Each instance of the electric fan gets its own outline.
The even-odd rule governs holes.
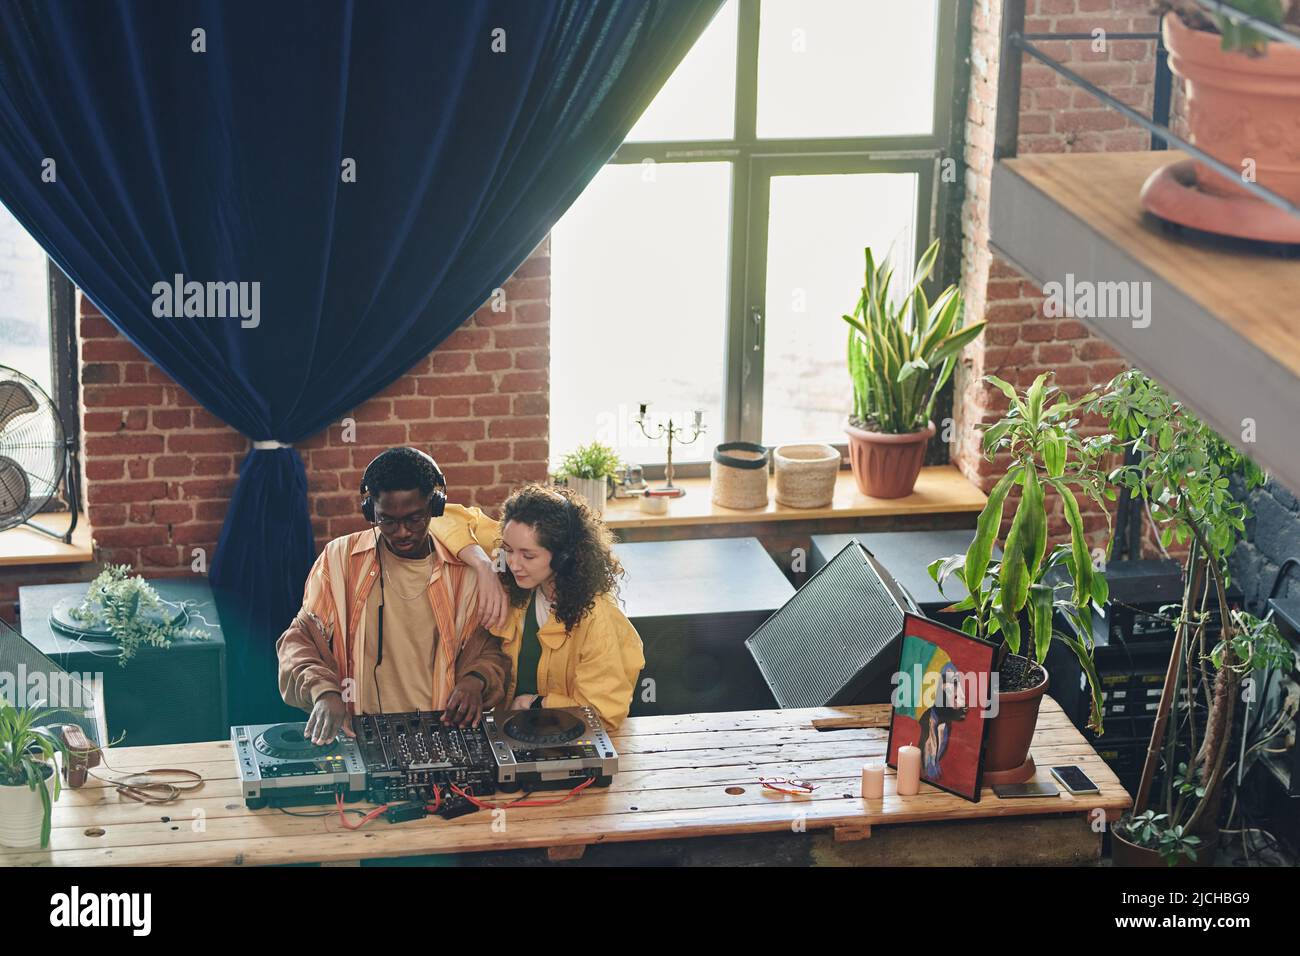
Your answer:
[[[76,450],[69,447],[58,413],[50,399],[35,381],[14,369],[0,365],[0,532],[23,524],[70,544],[77,519],[74,458]],[[61,481],[66,485],[71,522],[66,532],[58,533],[29,520],[57,496]]]

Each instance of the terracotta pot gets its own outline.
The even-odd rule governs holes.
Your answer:
[[[1025,690],[1010,692],[999,692],[997,697],[998,713],[989,723],[985,744],[983,770],[984,774],[1015,770],[1025,763],[1034,735],[1040,705],[1050,682],[1045,667],[1040,685]]]
[[[931,421],[924,430],[903,434],[891,434],[869,431],[847,423],[845,429],[849,437],[850,462],[857,486],[862,494],[877,498],[899,498],[911,494],[924,461],[927,444],[937,429]]]
[[[1186,82],[1187,123],[1191,142],[1238,171],[1246,160],[1254,160],[1256,182],[1294,202],[1300,202],[1300,50],[1279,42],[1269,42],[1265,56],[1223,51],[1219,34],[1190,29],[1174,14],[1164,16],[1163,35],[1171,71]],[[1260,203],[1243,187],[1197,163],[1197,184],[1202,191],[1223,197],[1246,197]]]
[[[1114,866],[1148,868],[1152,867],[1167,868],[1171,866],[1157,851],[1137,845],[1122,835],[1118,829],[1112,828],[1110,832],[1112,841],[1111,848],[1111,861]],[[1176,868],[1212,866],[1218,841],[1218,830],[1208,837],[1202,836],[1202,846],[1197,852],[1197,859],[1193,861],[1181,856],[1172,866]]]

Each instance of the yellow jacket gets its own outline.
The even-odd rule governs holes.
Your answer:
[[[645,664],[641,637],[610,595],[600,595],[591,611],[568,633],[554,615],[537,631],[541,649],[536,682],[545,707],[591,706],[608,729],[616,729],[628,715],[638,676]],[[454,555],[466,546],[477,543],[490,555],[498,548],[500,525],[477,509],[448,504],[444,515],[431,523],[434,535]],[[511,675],[505,700],[507,705],[513,700],[527,608],[512,608],[503,627],[497,633],[502,639],[502,650],[511,658]]]

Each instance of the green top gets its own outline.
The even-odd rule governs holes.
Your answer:
[[[525,612],[522,641],[517,666],[518,677],[515,692],[515,696],[537,693],[537,672],[541,654],[541,646],[538,637],[538,626],[536,612],[536,591],[534,591]]]

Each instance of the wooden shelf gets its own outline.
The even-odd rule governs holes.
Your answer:
[[[24,525],[0,533],[0,567],[54,564],[72,564],[93,561],[92,530],[83,512],[80,516],[70,545]],[[69,526],[70,514],[62,512],[52,512],[37,515],[34,520],[43,527],[53,531],[63,531]]]
[[[1269,254],[1233,241],[1168,231],[1140,208],[1139,192],[1148,176],[1163,165],[1187,158],[1179,151],[1030,155],[999,162],[993,173],[990,224],[994,249],[1039,283],[1074,281],[1149,283],[1150,325],[1141,328],[1128,318],[1078,318],[1185,402],[1201,418],[1291,488],[1300,488],[1300,441],[1294,440],[1300,417],[1300,273],[1300,261]],[[1254,442],[1242,438],[1254,422]]]
[[[769,499],[765,508],[739,511],[712,503],[709,478],[687,478],[674,482],[688,490],[685,497],[669,500],[668,513],[661,515],[651,515],[639,510],[637,499],[612,499],[606,504],[605,523],[613,529],[801,521],[825,519],[957,513],[979,513],[987,498],[954,467],[949,465],[923,468],[912,495],[897,499],[880,499],[864,496],[857,489],[850,471],[840,470],[831,507],[815,509],[794,508],[775,503],[775,478],[769,478]],[[652,488],[663,484],[651,481]]]

